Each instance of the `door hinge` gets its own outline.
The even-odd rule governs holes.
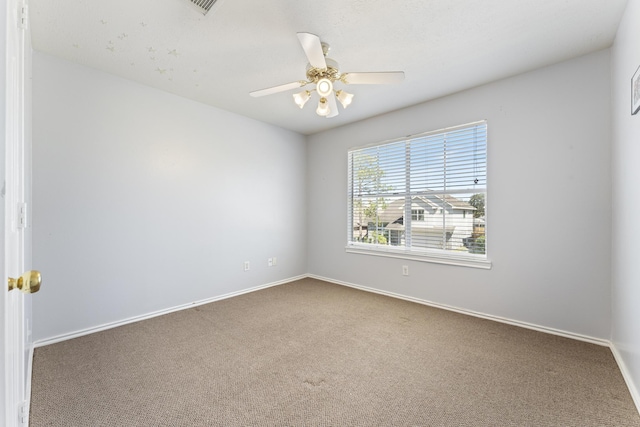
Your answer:
[[[19,229],[23,229],[27,227],[27,204],[23,202],[19,202],[17,208],[17,228]]]
[[[21,5],[19,6],[18,27],[21,29],[27,29],[28,27],[28,6],[26,5]]]
[[[29,405],[27,401],[23,401],[19,406],[19,423],[23,425],[27,425],[29,420]]]

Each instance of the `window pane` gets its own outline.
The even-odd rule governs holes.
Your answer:
[[[486,122],[477,123],[356,150],[349,151],[350,183],[349,209],[352,214],[353,242],[397,247],[424,253],[435,250],[440,252],[445,251],[458,255],[471,254],[485,254],[485,212],[484,208],[486,188]]]

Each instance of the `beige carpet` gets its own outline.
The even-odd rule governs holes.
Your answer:
[[[37,349],[34,356],[30,426],[550,426],[640,426],[640,418],[609,349],[602,347],[453,313],[319,281],[306,279]]]

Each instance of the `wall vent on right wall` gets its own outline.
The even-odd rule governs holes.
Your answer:
[[[216,2],[218,0],[189,0],[192,4],[196,6],[197,10],[198,10],[205,15],[207,14],[212,7]]]

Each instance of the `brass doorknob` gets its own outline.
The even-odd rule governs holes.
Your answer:
[[[25,293],[33,293],[37,292],[40,288],[41,282],[41,275],[39,271],[32,270],[25,273],[17,279],[8,278],[8,290],[10,291],[17,288],[18,289]]]

